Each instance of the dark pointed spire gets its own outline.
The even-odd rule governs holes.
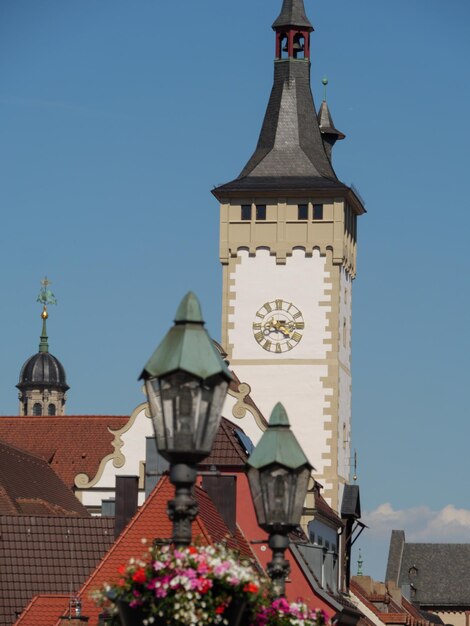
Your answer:
[[[331,162],[332,154],[332,149],[337,140],[343,140],[346,136],[334,126],[334,123],[326,99],[326,88],[328,81],[325,77],[322,81],[325,88],[324,100],[321,105],[317,118],[325,149],[325,150]]]
[[[281,12],[273,25],[276,35],[276,57],[274,63],[274,82],[256,149],[237,179],[212,191],[218,199],[231,192],[277,190],[347,189],[338,179],[334,171],[321,134],[310,85],[310,34],[313,28],[305,13],[303,0],[284,0]]]
[[[312,31],[313,27],[306,14],[303,0],[283,0],[283,5],[279,16],[274,22],[272,26],[274,30],[292,26]]]

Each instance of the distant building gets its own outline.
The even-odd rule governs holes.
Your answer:
[[[443,626],[443,622],[438,616],[424,612],[411,603],[391,581],[387,584],[374,581],[371,577],[359,575],[352,577],[350,590],[352,601],[362,613],[369,624],[376,626]]]
[[[52,416],[65,414],[66,393],[70,387],[67,385],[65,369],[59,359],[52,355],[49,350],[46,322],[48,314],[45,306],[41,315],[43,322],[38,353],[30,357],[23,365],[20,373],[19,382],[16,386],[19,390],[19,415],[29,415],[40,416],[45,415]]]
[[[467,626],[470,613],[470,544],[446,543],[410,543],[405,541],[405,533],[401,530],[392,530],[386,573],[386,581],[395,584],[416,607],[439,616],[444,623],[456,626]]]

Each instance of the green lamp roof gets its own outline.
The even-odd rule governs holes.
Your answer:
[[[226,364],[222,359],[204,327],[200,304],[194,293],[190,292],[182,300],[176,313],[174,326],[170,329],[145,366],[140,378],[160,377],[178,370],[182,370],[203,380],[219,374],[230,382],[232,376]]]
[[[247,462],[249,466],[258,469],[276,463],[292,469],[296,469],[305,465],[313,469],[297,440],[295,436],[290,429],[290,423],[285,408],[281,403],[277,403],[272,412],[268,426]]]

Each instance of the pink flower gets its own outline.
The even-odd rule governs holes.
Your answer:
[[[200,574],[204,574],[209,572],[211,570],[205,561],[202,562],[200,562],[197,568],[197,572]]]
[[[194,581],[195,584],[194,589],[199,592],[203,594],[208,592],[212,587],[213,583],[209,578],[197,578],[199,579]]]

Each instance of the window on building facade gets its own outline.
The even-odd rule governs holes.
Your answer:
[[[308,218],[308,205],[306,204],[299,204],[298,207],[298,220],[307,220]]]
[[[40,403],[35,403],[33,406],[33,415],[36,416],[41,416],[42,414],[42,407]]]
[[[55,404],[49,404],[48,407],[48,415],[51,416],[55,416],[56,414],[56,408]]]
[[[314,204],[313,207],[313,220],[323,220],[323,204]]]
[[[266,220],[266,205],[256,205],[256,220]]]
[[[251,219],[251,205],[247,204],[245,204],[241,206],[241,220],[246,221],[250,221]]]

